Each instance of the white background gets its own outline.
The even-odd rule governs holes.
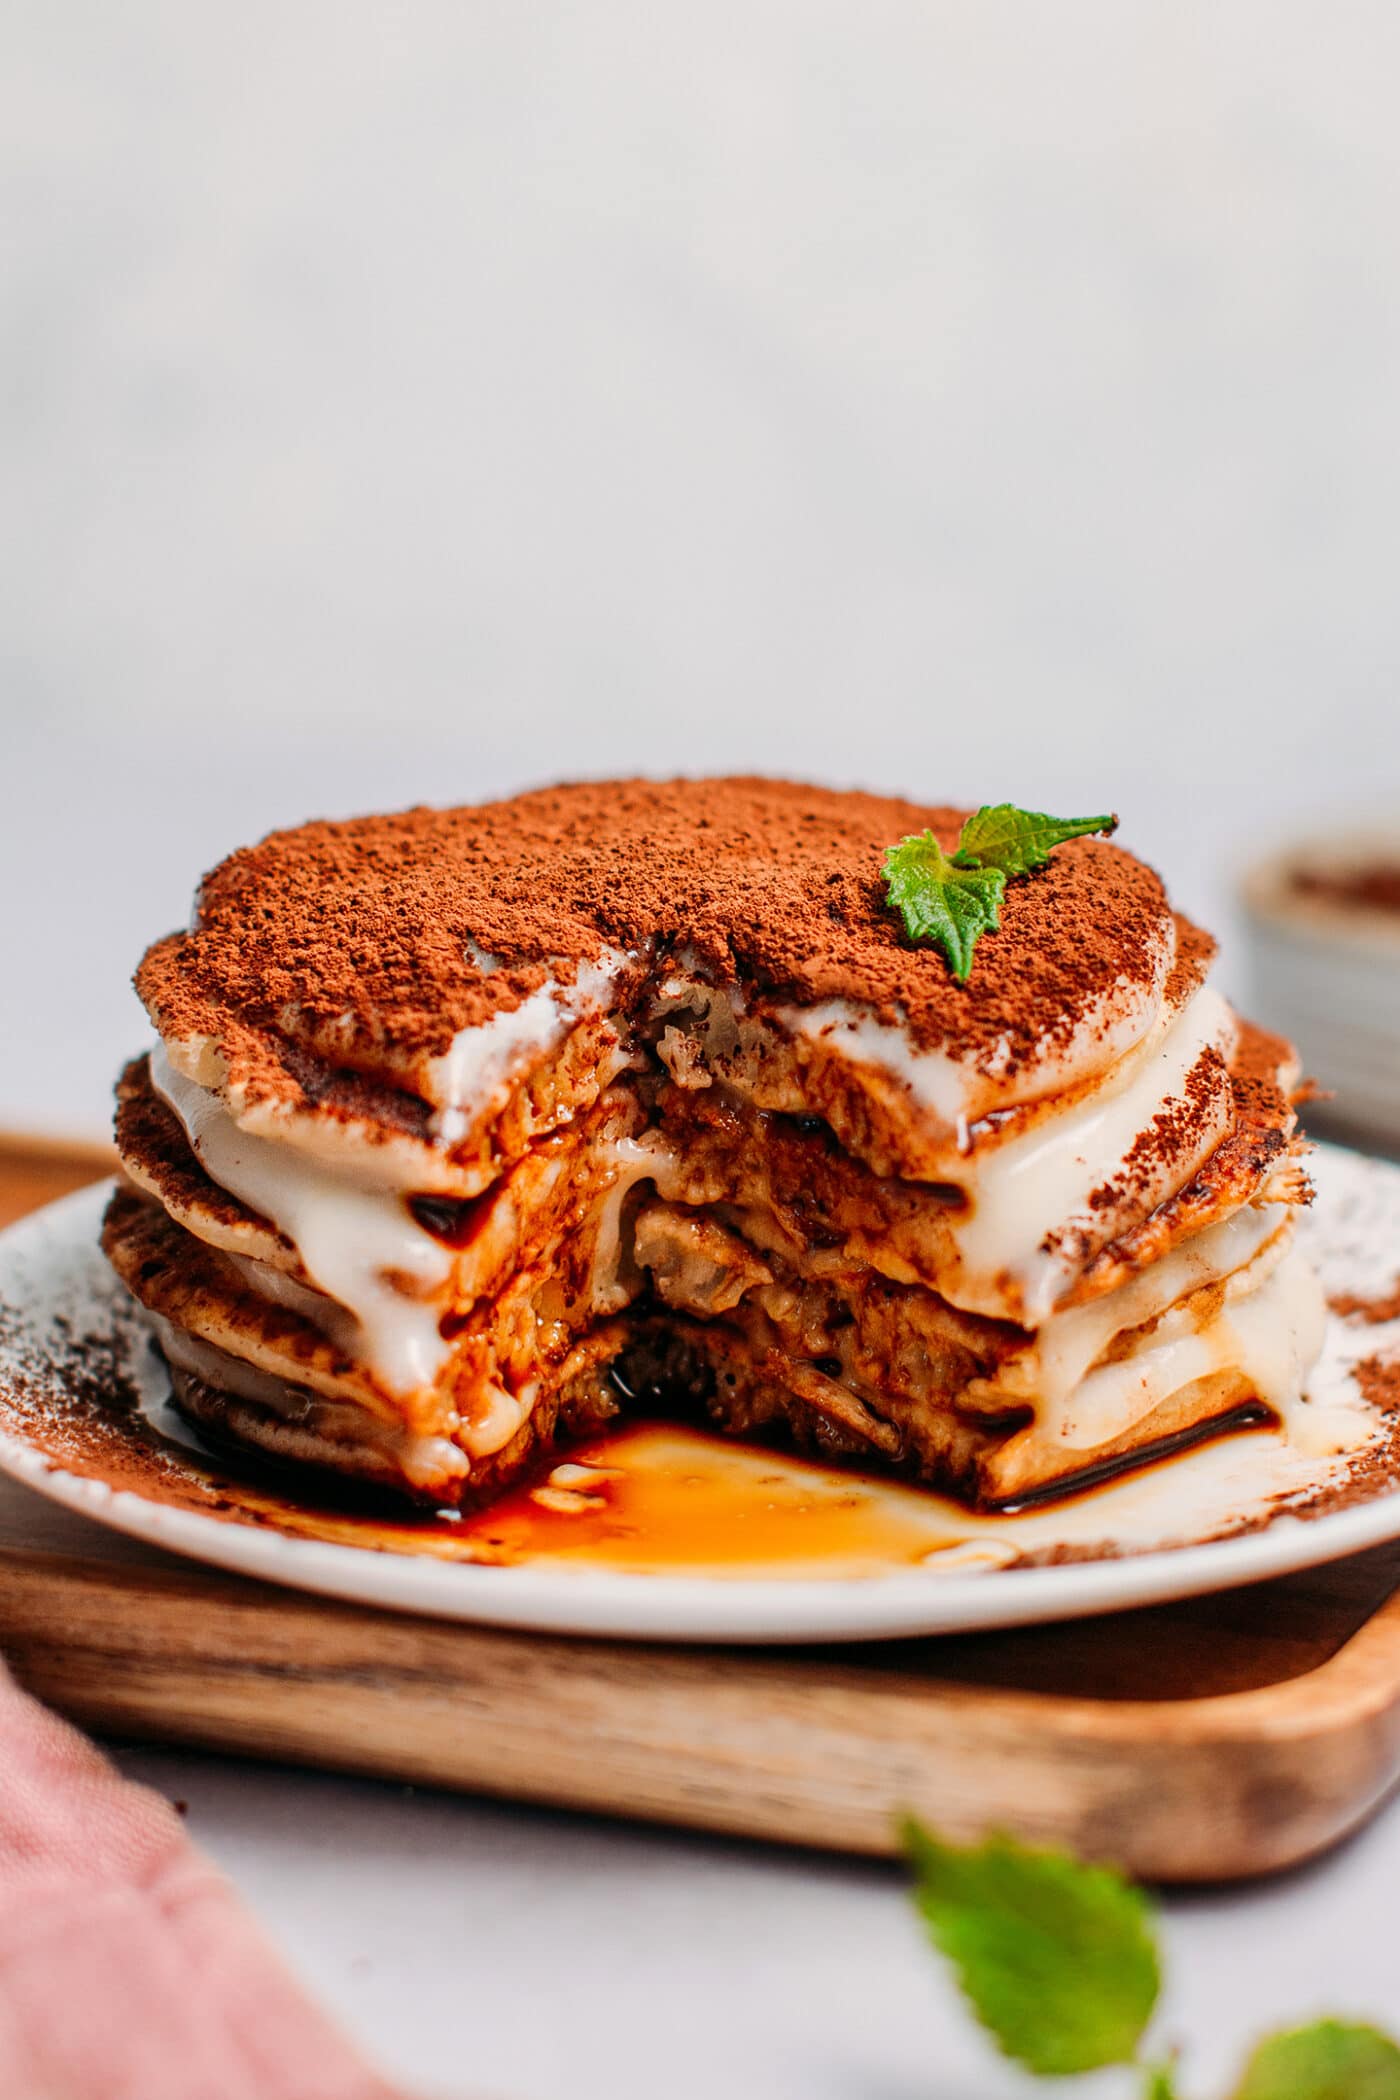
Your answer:
[[[141,1032],[124,980],[143,942],[182,919],[198,871],[271,823],[416,799],[464,799],[563,773],[752,767],[957,797],[1123,812],[1126,838],[1166,866],[1180,900],[1224,923],[1229,872],[1258,842],[1393,798],[1400,777],[1397,469],[1400,465],[1400,18],[1386,5],[1160,4],[763,0],[691,10],[643,0],[437,0],[405,9],[273,0],[220,9],[179,0],[11,0],[0,37],[0,885],[0,1119],[100,1129],[112,1065]]]
[[[1400,17],[1387,5],[761,0],[691,9],[635,0],[435,0],[400,8],[262,0],[222,10],[181,0],[9,0],[0,55],[0,1122],[99,1131],[113,1067],[141,1034],[126,978],[143,942],[183,918],[196,874],[271,823],[417,799],[464,799],[563,773],[748,768],[1078,811],[1112,805],[1185,903],[1228,930],[1234,868],[1287,832],[1390,806],[1400,784],[1400,456]],[[439,2091],[811,2100],[989,2092],[886,1873],[149,1758],[318,1984],[392,2064]],[[1175,1914],[1182,2012],[1223,2059],[1250,2026],[1327,2000],[1400,2018],[1390,1824],[1312,1878]]]

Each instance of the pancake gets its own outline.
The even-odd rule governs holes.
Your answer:
[[[482,807],[302,826],[233,856],[203,881],[191,930],[156,943],[136,976],[160,1040],[118,1085],[117,1143],[126,1175],[104,1226],[109,1258],[156,1320],[182,1405],[215,1433],[291,1461],[373,1479],[435,1503],[480,1504],[568,1439],[636,1408],[699,1412],[733,1434],[775,1436],[994,1505],[1046,1492],[1267,1409],[1286,1419],[1320,1343],[1320,1295],[1292,1245],[1291,1211],[1308,1197],[1291,1097],[1298,1080],[1289,1046],[1242,1023],[1206,982],[1214,944],[1171,909],[1156,874],[1105,839],[1075,839],[1008,891],[964,985],[934,949],[909,946],[883,895],[881,855],[897,836],[930,827],[951,848],[964,813],[778,782],[590,783]]]

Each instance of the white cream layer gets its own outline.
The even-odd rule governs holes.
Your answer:
[[[1291,1429],[1308,1421],[1296,1408],[1306,1375],[1322,1343],[1323,1295],[1305,1262],[1293,1252],[1287,1219],[1279,1206],[1248,1208],[1187,1242],[1111,1295],[1045,1319],[1029,1348],[1007,1365],[986,1399],[1033,1402],[1037,1419],[1022,1435],[1043,1447],[1046,1471],[1063,1471],[1129,1431],[1173,1394],[1213,1370],[1238,1369]],[[388,1272],[430,1289],[444,1280],[452,1255],[414,1221],[399,1196],[358,1188],[282,1147],[240,1131],[214,1094],[175,1074],[159,1051],[152,1058],[153,1082],[177,1115],[211,1176],[277,1224],[293,1241],[314,1284],[353,1316],[361,1358],[387,1390],[405,1392],[432,1382],[449,1352],[438,1330],[436,1305],[402,1294]],[[630,1293],[619,1283],[621,1203],[630,1187],[650,1179],[666,1194],[674,1157],[655,1134],[611,1145],[614,1184],[606,1194],[596,1242],[600,1313],[618,1309]],[[483,1458],[508,1441],[528,1415],[535,1396],[530,1386],[514,1395],[492,1385],[474,1398],[473,1419],[457,1428],[461,1444],[472,1458]],[[266,1295],[328,1323],[303,1287],[258,1263],[238,1261],[240,1272]],[[1178,1303],[1203,1284],[1224,1283],[1222,1306],[1204,1325]],[[1130,1356],[1092,1369],[1116,1335],[1142,1324],[1146,1333]],[[405,1460],[430,1470],[442,1457],[435,1438],[403,1450]],[[244,1397],[264,1401],[277,1381],[248,1366]],[[197,1362],[192,1343],[174,1358],[206,1376],[213,1365]]]
[[[1217,1314],[1200,1325],[1185,1308],[1166,1313],[1129,1357],[1102,1366],[1057,1391],[1053,1384],[1037,1396],[1035,1420],[1019,1433],[1020,1447],[1037,1449],[1036,1473],[1049,1477],[1083,1466],[1093,1453],[1127,1435],[1177,1393],[1212,1374],[1234,1370],[1277,1415],[1292,1440],[1306,1442],[1311,1425],[1304,1396],[1306,1380],[1321,1351],[1327,1314],[1323,1290],[1307,1261],[1288,1236],[1280,1236],[1226,1282]],[[1053,1380],[1055,1345],[1050,1339],[1049,1368]]]
[[[1235,1023],[1218,995],[1203,990],[1070,1110],[1043,1115],[1024,1136],[968,1156],[968,1210],[949,1219],[957,1267],[938,1281],[945,1295],[960,1307],[1040,1327],[1078,1268],[1073,1234],[1097,1223],[1087,1198],[1109,1181],[1141,1131],[1180,1096],[1187,1076],[1209,1046],[1228,1049]],[[389,1391],[406,1392],[433,1382],[447,1355],[431,1296],[448,1278],[452,1256],[411,1214],[398,1190],[364,1185],[351,1166],[245,1131],[234,1121],[216,1094],[178,1073],[159,1046],[151,1060],[152,1084],[174,1110],[211,1177],[275,1224],[292,1241],[312,1282],[357,1321],[366,1364]],[[668,1195],[668,1157],[658,1138],[627,1141],[614,1161],[616,1214],[628,1186],[650,1175]],[[1202,1124],[1195,1153],[1181,1165],[1178,1181],[1218,1142],[1228,1124],[1228,1103],[1222,1098],[1219,1116]]]
[[[998,1407],[1026,1399],[1055,1409],[1064,1406],[1117,1336],[1152,1322],[1151,1347],[1164,1337],[1164,1320],[1191,1294],[1249,1270],[1253,1288],[1291,1243],[1292,1211],[1287,1205],[1248,1206],[1182,1243],[1116,1289],[1086,1303],[1051,1315],[1036,1333],[1028,1348],[1004,1364],[986,1390]]]
[[[1228,1057],[1237,1027],[1217,994],[1202,988],[1180,1010],[1163,1006],[1161,992],[1173,956],[1164,949],[1156,988],[1116,986],[1062,1057],[1062,1084],[1075,1090],[1064,1109],[1049,1101],[1026,1132],[975,1145],[958,1161],[969,1207],[947,1219],[957,1261],[938,1285],[953,1304],[1039,1330],[1021,1363],[1038,1409],[1036,1432],[1076,1450],[1109,1441],[1207,1369],[1236,1362],[1280,1411],[1295,1397],[1316,1342],[1318,1290],[1288,1250],[1275,1210],[1249,1209],[1185,1245],[1107,1298],[1060,1315],[1052,1310],[1083,1263],[1078,1234],[1103,1228],[1088,1198],[1112,1182],[1139,1137],[1184,1100],[1189,1075],[1214,1051]],[[312,1317],[357,1355],[384,1390],[404,1396],[434,1385],[451,1351],[439,1332],[437,1294],[450,1275],[454,1255],[417,1223],[403,1199],[414,1182],[389,1175],[370,1147],[346,1147],[331,1119],[315,1150],[302,1132],[287,1141],[242,1129],[215,1092],[177,1069],[163,1046],[151,1055],[152,1083],[176,1114],[210,1177],[271,1221],[294,1245],[311,1283],[354,1324],[349,1335],[299,1286],[256,1263],[239,1264],[254,1287]],[[556,1046],[585,1014],[602,1010],[620,972],[637,959],[613,950],[568,986],[548,984],[513,1011],[460,1034],[433,1067],[439,1144],[462,1134],[528,1061]],[[951,1122],[965,1113],[968,1074],[947,1057],[914,1051],[904,1033],[838,1002],[785,1017],[841,1055],[878,1063],[908,1086],[916,1102]],[[597,1312],[616,1310],[628,1297],[621,1232],[623,1197],[638,1181],[651,1180],[669,1197],[674,1161],[656,1133],[615,1143],[598,1237]],[[499,1448],[524,1420],[535,1395],[491,1388],[477,1398],[478,1418],[458,1432],[474,1457]],[[1238,1274],[1252,1279],[1209,1328],[1177,1332],[1167,1308],[1203,1282]],[[1175,1180],[1152,1194],[1156,1203],[1180,1185],[1229,1129],[1229,1089],[1221,1085],[1215,1107],[1194,1126],[1195,1150],[1169,1163]],[[1115,1334],[1155,1318],[1158,1324],[1124,1363],[1091,1369]],[[1098,1084],[1083,1089],[1084,1060],[1105,1066]],[[1276,1290],[1268,1262],[1289,1275],[1291,1296]],[[678,977],[663,994],[688,997],[688,982]]]
[[[1159,1185],[1141,1206],[1145,1212],[1176,1191],[1229,1131],[1233,1110],[1227,1078],[1221,1070],[1212,1114],[1187,1107],[1186,1090],[1191,1075],[1212,1049],[1228,1060],[1238,1027],[1224,999],[1203,987],[1176,1016],[1164,1012],[1157,1028],[1095,1088],[1061,1113],[1046,1112],[1023,1136],[971,1152],[959,1180],[969,1198],[966,1211],[951,1214],[947,1226],[957,1248],[958,1268],[939,1282],[944,1295],[963,1309],[1013,1318],[1032,1328],[1043,1322],[1082,1266],[1082,1236],[1101,1238],[1104,1224],[1088,1199],[1113,1182],[1139,1137],[1176,1109],[1192,1117],[1194,1145],[1189,1154],[1164,1162]]]
[[[178,1117],[199,1160],[211,1178],[277,1226],[295,1246],[303,1267],[324,1300],[261,1262],[231,1256],[250,1288],[304,1316],[357,1356],[380,1387],[403,1396],[433,1385],[452,1350],[439,1330],[440,1304],[432,1295],[449,1279],[453,1253],[416,1221],[398,1191],[357,1185],[350,1174],[239,1127],[216,1094],[173,1070],[162,1046],[151,1053],[151,1084]],[[670,1156],[659,1139],[653,1144],[621,1140],[609,1147],[612,1176],[598,1233],[593,1292],[595,1313],[606,1313],[626,1303],[630,1294],[622,1284],[621,1208],[625,1195],[640,1179],[664,1179]],[[527,1418],[537,1395],[533,1383],[513,1394],[490,1382],[472,1394],[472,1412],[458,1427],[461,1444],[473,1458],[485,1458],[506,1444]]]
[[[368,1137],[363,1127],[350,1120],[229,1095],[232,1112],[243,1127],[298,1152],[359,1183],[412,1193],[457,1193],[451,1168],[444,1170],[446,1155],[482,1118],[500,1106],[533,1065],[559,1048],[579,1022],[604,1011],[619,977],[639,959],[636,953],[607,948],[596,963],[581,963],[572,982],[550,979],[515,1007],[459,1031],[444,1052],[404,1078],[404,1083],[420,1089],[433,1111],[429,1121],[431,1143],[385,1130]],[[217,1042],[209,1036],[167,1039],[163,1046],[172,1071],[203,1089],[225,1089],[226,1069]],[[619,1035],[600,1047],[598,1082],[600,1089],[632,1060]],[[479,949],[471,956],[483,975],[493,975],[497,962]],[[461,1194],[473,1194],[482,1186],[479,1178]]]
[[[582,1017],[602,1010],[619,976],[637,956],[609,948],[596,963],[581,963],[571,985],[550,981],[529,995],[516,1008],[494,1014],[486,1021],[458,1032],[447,1050],[427,1063],[423,1073],[423,1090],[436,1109],[432,1124],[435,1137],[446,1146],[457,1143],[485,1111],[504,1095],[519,1068],[558,1046]]]
[[[1012,1072],[1013,1046],[1005,1037],[975,1061],[955,1057],[943,1048],[917,1048],[904,1026],[882,1021],[874,1011],[844,999],[830,999],[809,1007],[778,1008],[776,1019],[797,1037],[815,1041],[853,1062],[875,1066],[907,1089],[916,1105],[953,1129],[986,1111],[988,1093],[995,1095],[995,1107],[1007,1107],[1073,1089],[1114,1065],[1154,1030],[1176,954],[1175,929],[1168,920],[1149,983],[1120,978],[1088,1006],[1062,1046]]]
[[[211,1178],[276,1225],[293,1243],[314,1285],[355,1317],[364,1358],[375,1376],[391,1391],[405,1393],[433,1383],[449,1351],[438,1330],[438,1310],[427,1295],[447,1281],[452,1253],[414,1221],[399,1192],[359,1185],[350,1176],[291,1147],[240,1129],[216,1094],[176,1072],[159,1044],[150,1057],[151,1084],[178,1117],[195,1153]],[[409,1296],[395,1278],[422,1296]]]
[[[337,1424],[345,1437],[380,1451],[399,1466],[410,1483],[425,1490],[467,1475],[470,1466],[464,1451],[447,1437],[418,1434],[385,1421],[349,1400],[317,1398],[316,1406],[330,1424]],[[306,1407],[304,1397],[282,1380],[179,1328],[157,1314],[155,1322],[163,1353],[169,1362],[206,1382],[217,1391],[228,1391],[292,1424],[287,1441],[294,1441],[297,1414]],[[325,1459],[325,1446],[307,1451],[312,1459]]]

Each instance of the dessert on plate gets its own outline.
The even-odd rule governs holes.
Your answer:
[[[389,1486],[433,1505],[478,1506],[621,1416],[669,1413],[914,1479],[981,1507],[1006,1507],[1297,1407],[1323,1337],[1322,1293],[1294,1242],[1294,1215],[1309,1193],[1295,1128],[1292,1049],[1240,1019],[1207,981],[1214,943],[1171,908],[1157,874],[1083,820],[1027,859],[992,865],[966,812],[764,779],[564,785],[490,805],[307,824],[232,855],[202,882],[191,927],[152,946],[136,975],[158,1042],[122,1074],[116,1127],[123,1172],[103,1227],[107,1256],[152,1317],[181,1410],[223,1442]],[[922,919],[909,868],[943,883]]]

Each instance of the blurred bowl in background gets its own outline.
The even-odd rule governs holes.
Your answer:
[[[1305,842],[1256,866],[1244,879],[1243,893],[1252,981],[1251,1017],[1287,1035],[1298,1045],[1305,1073],[1333,1097],[1306,1110],[1308,1128],[1362,1143],[1400,1149],[1400,830],[1400,824],[1386,830],[1356,831],[1343,840]]]

